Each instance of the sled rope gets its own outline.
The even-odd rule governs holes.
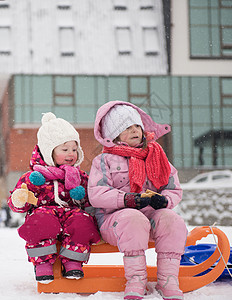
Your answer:
[[[223,256],[216,240],[215,235],[212,229],[213,226],[214,228],[217,222],[216,222],[211,226],[209,226],[210,229],[212,234],[217,248],[220,254],[225,265],[225,267],[227,270],[230,276],[231,278],[232,276],[232,275],[227,265]]]

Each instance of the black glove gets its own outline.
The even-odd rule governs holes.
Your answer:
[[[149,205],[150,203],[151,198],[149,197],[141,197],[141,194],[137,193],[126,193],[124,197],[124,201],[125,207],[132,208],[141,209]]]
[[[155,210],[163,208],[166,208],[168,204],[168,201],[165,196],[164,196],[160,194],[156,193],[156,194],[151,196],[150,201],[150,206],[152,206]]]

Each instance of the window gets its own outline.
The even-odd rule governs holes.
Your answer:
[[[131,46],[131,32],[129,27],[117,27],[116,30],[116,38],[118,50],[118,53],[121,55],[127,55],[131,54],[132,49]]]
[[[0,55],[10,55],[11,53],[11,28],[10,24],[11,19],[10,14],[10,7],[6,0],[5,2],[0,2]]]
[[[58,21],[61,26],[64,25],[64,26],[68,24],[70,25],[70,23],[72,20],[72,8],[70,4],[68,3],[64,4],[62,3],[57,5],[57,15]]]
[[[144,47],[144,51],[146,55],[157,55],[159,52],[158,36],[157,29],[155,28],[151,28],[147,27],[149,28],[143,28]]]
[[[140,9],[143,10],[153,10],[154,8],[154,0],[140,0]]]
[[[68,115],[69,121],[73,122],[75,119],[75,78],[72,76],[52,76],[52,81],[53,87],[52,85],[53,95],[53,110],[55,114],[65,118],[67,118]]]
[[[116,10],[127,10],[127,4],[125,0],[113,0],[114,8]]]
[[[53,90],[54,92],[53,97],[53,101],[55,106],[73,106],[74,104],[74,95],[75,91],[74,86],[74,77],[68,76],[53,76]]]
[[[128,79],[128,98],[129,102],[134,103],[134,104],[139,106],[140,107],[144,106],[144,108],[151,106],[150,91],[150,82],[149,77],[145,77],[129,76]]]
[[[0,9],[5,9],[9,8],[9,4],[7,3],[0,3]]]
[[[232,58],[232,0],[213,0],[215,1],[207,0],[202,1],[200,0],[189,0],[189,9],[190,43],[190,54],[191,58]]]
[[[74,34],[74,28],[72,27],[60,27],[59,30],[59,34],[60,50],[61,56],[73,56],[75,55],[75,51]]]
[[[70,10],[71,9],[71,5],[67,4],[58,4],[57,7],[59,10]]]
[[[0,26],[0,42],[1,40],[0,49],[0,55],[10,55],[11,53],[11,28],[7,26]]]
[[[196,183],[206,182],[208,179],[208,177],[203,177],[197,180],[196,179]]]
[[[58,0],[57,3],[57,7],[60,9],[65,9],[63,10],[67,9],[70,9],[71,7],[71,1],[69,0]]]
[[[232,107],[232,78],[221,78],[221,96],[222,106],[224,106],[224,107],[228,106]]]
[[[7,3],[1,3],[0,1],[0,18],[2,22],[2,19],[8,17],[9,15],[9,4]]]
[[[62,28],[63,27],[70,27],[72,28],[74,23],[73,22],[73,12],[72,7],[70,3],[66,1],[63,1],[57,4],[57,22],[58,26]]]
[[[216,175],[212,176],[212,178],[213,181],[219,180],[230,179],[230,176],[228,175]]]

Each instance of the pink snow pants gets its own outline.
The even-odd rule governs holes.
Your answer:
[[[142,255],[147,248],[149,240],[155,240],[155,249],[158,255],[161,257],[179,258],[184,253],[187,234],[187,229],[183,219],[172,210],[168,209],[162,209],[156,210],[146,207],[145,209],[139,210],[128,208],[119,210],[107,216],[100,229],[102,238],[110,244],[118,246],[119,250],[127,256]]]
[[[54,263],[57,254],[56,243],[59,239],[61,243],[61,249],[59,255],[62,259],[62,263],[70,259],[87,262],[89,257],[90,249],[90,245],[93,243],[97,243],[100,239],[99,233],[92,217],[85,212],[78,208],[66,208],[54,206],[47,207],[42,206],[35,209],[32,214],[28,215],[25,222],[18,230],[19,235],[27,242],[26,247],[28,255],[28,259],[35,264],[48,260],[52,263]]]

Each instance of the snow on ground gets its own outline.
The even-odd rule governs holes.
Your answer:
[[[65,293],[55,294],[39,294],[37,291],[37,285],[34,276],[33,265],[27,261],[27,257],[24,246],[24,241],[18,236],[16,228],[0,228],[0,291],[1,299],[8,300],[56,300],[63,299],[67,300],[71,299],[80,300],[119,300],[123,299],[123,292],[119,293],[99,292],[88,296],[82,295]],[[189,293],[185,293],[184,300],[228,300],[232,299],[232,279],[217,281],[202,288]],[[119,253],[106,255],[98,254],[92,254],[89,263],[94,264],[112,264],[112,260],[116,264],[122,264],[122,255]],[[155,255],[153,250],[149,249],[146,254],[147,256],[147,263],[151,265],[155,265]],[[220,226],[219,228],[225,232],[229,239],[232,247],[232,227],[224,227]],[[162,299],[160,295],[154,290],[151,294],[147,295],[144,299]],[[202,239],[201,243],[214,243],[212,236]],[[152,287],[154,287],[156,283],[151,283]],[[190,231],[192,227],[189,226]]]

